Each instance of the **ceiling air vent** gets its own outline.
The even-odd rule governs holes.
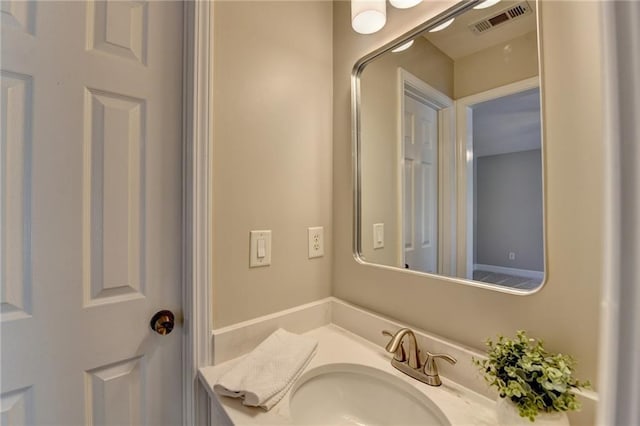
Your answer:
[[[527,1],[524,1],[494,14],[470,25],[469,28],[477,35],[484,33],[510,21],[527,15],[533,12]]]

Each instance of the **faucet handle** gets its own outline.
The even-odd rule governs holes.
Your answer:
[[[394,354],[394,359],[401,362],[405,362],[407,359],[406,353],[403,346],[402,342],[401,342]],[[393,339],[394,338],[394,334],[387,330],[383,330],[382,335],[390,337]]]
[[[436,359],[441,358],[454,365],[457,361],[455,358],[447,354],[434,354],[427,351],[427,357],[424,364],[424,374],[430,377],[429,383],[435,386],[439,386],[441,383],[439,376]]]

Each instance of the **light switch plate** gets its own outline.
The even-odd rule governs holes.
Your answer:
[[[250,232],[250,267],[259,267],[271,265],[271,230],[255,230]]]
[[[384,248],[384,223],[375,223],[377,224],[373,224],[373,249],[377,249]]]

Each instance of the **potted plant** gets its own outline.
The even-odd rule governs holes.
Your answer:
[[[527,419],[532,422],[555,424],[568,424],[566,411],[580,409],[580,404],[573,390],[589,387],[589,382],[580,382],[573,377],[575,362],[569,355],[548,353],[545,349],[542,341],[529,338],[524,331],[518,331],[514,339],[498,336],[497,342],[487,339],[488,359],[473,359],[474,364],[479,367],[490,386],[496,387],[499,394],[497,410],[499,424],[510,424]]]

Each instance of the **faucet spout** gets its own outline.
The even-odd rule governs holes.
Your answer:
[[[391,361],[391,365],[405,374],[415,379],[432,386],[440,386],[442,382],[439,376],[436,361],[437,358],[442,358],[452,364],[456,364],[456,359],[446,354],[433,354],[429,351],[425,351],[427,355],[423,366],[421,366],[420,353],[414,332],[408,328],[401,328],[394,334],[384,329],[383,334],[392,338],[385,347],[386,351],[395,354]],[[403,340],[406,335],[409,339],[409,345],[408,358],[406,355],[403,346]]]
[[[415,335],[409,328],[403,328],[397,331],[385,348],[389,353],[396,353],[402,342],[405,336],[408,336],[409,342],[408,358],[407,363],[411,368],[418,369],[420,368],[420,364],[418,347]]]

